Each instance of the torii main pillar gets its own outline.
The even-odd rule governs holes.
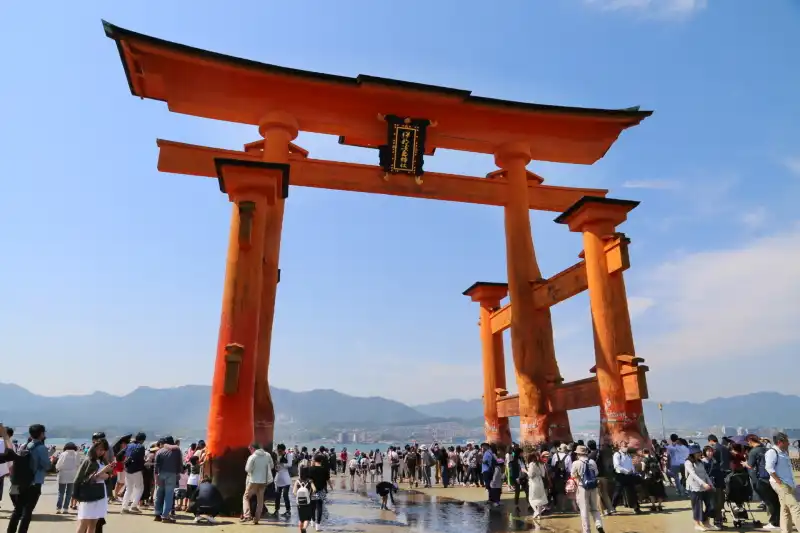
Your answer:
[[[507,195],[504,210],[509,297],[514,308],[511,319],[511,333],[512,349],[519,394],[520,426],[520,439],[522,444],[538,444],[550,440],[550,427],[554,421],[547,404],[548,380],[554,380],[553,369],[556,368],[552,325],[549,310],[538,310],[535,303],[532,283],[542,279],[533,246],[529,207],[527,201],[528,187],[526,165],[531,161],[530,146],[523,142],[502,145],[495,150],[495,163],[503,170],[507,181]],[[555,424],[569,430],[566,414]]]
[[[506,386],[504,347],[502,332],[493,333],[491,323],[491,314],[500,307],[501,300],[506,297],[508,290],[507,284],[478,282],[466,290],[463,294],[471,297],[472,301],[480,303],[480,314],[479,323],[482,352],[484,423],[486,442],[508,446],[512,443],[508,417],[499,418],[497,402],[499,391],[506,391]]]
[[[267,214],[280,198],[285,198],[288,193],[288,165],[245,161],[230,159],[217,159],[216,163],[221,191],[227,194],[234,204],[231,222],[219,336],[213,377],[208,425],[207,441],[210,459],[210,472],[225,501],[225,509],[231,512],[240,509],[243,490],[243,467],[249,455],[248,448],[254,437],[254,408],[255,374],[259,333],[259,313],[263,274],[263,257]]]
[[[595,197],[584,197],[557,218],[555,222],[567,224],[572,232],[582,232],[592,320],[595,338],[596,371],[600,396],[600,438],[602,442],[617,445],[625,444],[640,449],[649,445],[647,432],[645,427],[641,400],[627,401],[623,380],[624,368],[633,357],[633,340],[622,273],[609,274],[605,249],[606,241],[617,237],[616,227],[626,220],[628,212],[637,206],[639,202]]]
[[[260,294],[259,330],[255,371],[255,382],[253,402],[254,441],[267,448],[273,444],[275,415],[268,378],[276,297],[279,278],[279,259],[285,200],[280,195],[264,219],[262,284]],[[259,131],[264,138],[263,160],[279,164],[288,164],[289,158],[290,142],[298,136],[298,125],[295,117],[283,112],[274,112],[267,114],[260,122]]]

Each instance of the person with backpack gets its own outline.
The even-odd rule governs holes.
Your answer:
[[[295,482],[292,491],[296,502],[298,513],[298,522],[300,533],[306,533],[309,523],[314,519],[314,506],[311,497],[317,491],[313,481],[309,476],[309,468],[304,466],[299,469],[299,477]]]
[[[582,533],[590,533],[591,529],[590,523],[593,518],[597,533],[604,533],[601,513],[599,509],[598,490],[598,479],[599,473],[597,465],[594,461],[588,458],[589,450],[585,445],[578,445],[575,450],[577,457],[572,463],[570,475],[576,482],[576,499],[581,519]]]
[[[567,496],[566,488],[570,470],[570,452],[567,444],[560,444],[550,459],[551,463],[551,489],[556,511],[566,512],[569,500]]]
[[[11,493],[16,493],[16,499],[13,512],[9,520],[7,533],[27,533],[35,507],[41,495],[41,490],[47,473],[51,465],[48,451],[44,444],[46,436],[45,427],[39,423],[29,426],[30,441],[18,453],[18,457],[14,460],[11,478]]]
[[[767,450],[757,435],[751,434],[746,437],[751,448],[748,455],[748,459],[749,473],[753,489],[766,506],[766,509],[769,517],[768,524],[763,528],[772,530],[780,528],[780,507],[777,493],[773,489],[769,482],[770,476],[766,469],[765,455]]]
[[[666,496],[664,484],[664,477],[658,456],[646,449],[642,451],[643,459],[641,464],[643,476],[643,483],[652,506],[651,511],[663,512],[663,502]]]
[[[135,437],[134,442],[126,447],[124,451],[124,467],[126,475],[125,490],[122,500],[121,513],[140,513],[139,504],[144,492],[145,449],[144,444],[146,437],[145,433],[139,432]]]

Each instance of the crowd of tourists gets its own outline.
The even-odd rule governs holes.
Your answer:
[[[752,494],[757,494],[769,518],[763,527],[789,533],[800,518],[787,436],[779,433],[770,441],[754,435],[731,439],[709,435],[706,446],[672,435],[669,441],[652,441],[650,448],[598,446],[595,441],[567,443],[556,442],[532,448],[513,445],[506,449],[493,444],[454,446],[411,444],[348,454],[347,449],[269,447],[251,444],[248,460],[242,465],[245,475],[241,521],[258,524],[263,516],[289,518],[295,506],[301,533],[311,526],[321,530],[327,496],[338,474],[350,479],[350,490],[372,483],[384,510],[403,484],[410,490],[429,487],[479,487],[486,490],[489,510],[500,506],[503,491],[511,492],[517,514],[524,506],[536,522],[554,514],[579,513],[583,532],[603,531],[603,520],[624,507],[638,515],[646,505],[653,514],[663,511],[667,485],[674,487],[673,498],[689,497],[696,531],[721,530],[729,514],[735,525],[748,517]],[[26,533],[48,473],[56,473],[58,488],[55,514],[76,514],[78,533],[102,532],[110,504],[118,503],[122,514],[142,514],[149,508],[155,521],[174,524],[176,513],[189,512],[196,522],[212,523],[223,510],[223,497],[206,472],[209,458],[203,440],[182,449],[179,442],[168,436],[148,444],[144,433],[117,438],[112,446],[102,432],[94,433],[91,443],[79,446],[69,442],[57,451],[45,445],[45,427],[37,424],[30,427],[27,442],[20,444],[13,438],[13,430],[0,427],[0,499],[6,485],[14,505],[7,532]]]

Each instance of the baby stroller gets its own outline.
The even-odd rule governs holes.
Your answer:
[[[749,474],[745,471],[740,471],[729,474],[725,480],[725,500],[726,508],[723,512],[723,520],[726,520],[727,513],[731,514],[733,527],[740,528],[751,522],[754,528],[758,528],[762,527],[763,523],[755,518],[750,507],[750,502],[752,501],[753,491],[750,480]]]

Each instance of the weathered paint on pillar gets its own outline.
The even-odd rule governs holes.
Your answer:
[[[513,356],[518,387],[520,414],[520,441],[525,444],[537,444],[547,440],[549,425],[546,400],[546,373],[543,362],[548,358],[547,345],[548,325],[543,314],[536,311],[531,282],[541,277],[534,255],[529,209],[527,204],[528,190],[526,167],[531,158],[528,145],[522,143],[512,143],[500,147],[495,153],[496,164],[505,171],[508,195],[504,211],[509,295],[513,308],[511,320],[511,336]]]
[[[507,284],[497,283],[476,282],[462,294],[472,297],[472,301],[480,303],[479,325],[482,350],[483,388],[483,396],[486,442],[507,445],[511,444],[511,436],[508,418],[499,418],[497,406],[497,389],[506,389],[505,362],[502,332],[493,335],[491,326],[490,317],[493,311],[500,307],[502,299],[507,296]]]
[[[268,378],[275,307],[277,292],[280,247],[285,200],[279,197],[269,209],[265,218],[263,268],[263,278],[260,301],[259,335],[258,340],[253,406],[255,441],[264,446],[273,445],[275,414]],[[281,112],[273,112],[264,117],[260,123],[259,131],[265,139],[263,154],[263,161],[277,163],[289,163],[289,143],[298,135],[298,124],[293,117]]]
[[[611,291],[615,318],[615,331],[616,345],[618,353],[636,356],[627,296],[624,279],[622,270],[609,275],[609,283]],[[626,400],[626,407],[625,411],[630,418],[634,418],[637,423],[637,428],[643,440],[639,449],[643,446],[650,447],[650,438],[644,417],[642,399]]]
[[[212,387],[207,436],[207,442],[214,482],[222,493],[229,511],[240,507],[244,478],[241,468],[248,455],[248,447],[253,438],[253,403],[259,300],[262,280],[263,222],[270,189],[257,189],[237,190],[234,183],[227,183],[227,189],[234,204],[227,261],[220,328]]]
[[[584,253],[593,326],[595,336],[596,368],[600,398],[601,425],[600,430],[600,441],[618,445],[624,443],[636,446],[643,445],[643,437],[639,429],[640,416],[635,413],[629,413],[618,358],[622,354],[616,334],[623,328],[618,321],[627,319],[627,326],[630,330],[629,316],[622,317],[613,290],[605,252],[606,239],[613,237],[616,226],[624,221],[628,212],[639,203],[605,198],[584,197],[555,220],[569,225],[570,230],[583,232]]]

